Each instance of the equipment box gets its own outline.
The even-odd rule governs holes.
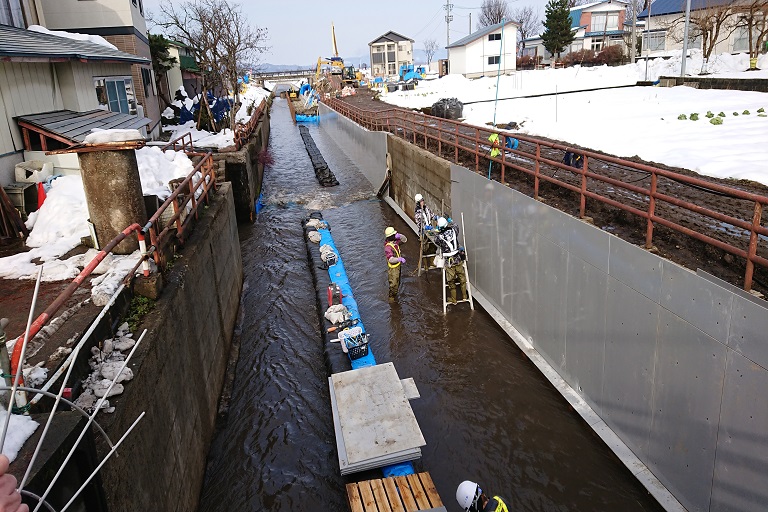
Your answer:
[[[350,359],[353,360],[366,356],[368,353],[368,334],[362,332],[362,328],[358,326],[343,330],[339,333],[339,337],[343,350],[348,353]]]
[[[15,182],[3,187],[6,194],[12,203],[20,212],[23,217],[27,216],[32,212],[38,210],[37,187],[37,183],[21,182]]]

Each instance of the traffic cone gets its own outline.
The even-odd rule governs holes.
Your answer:
[[[43,183],[39,182],[37,185],[37,208],[40,209],[44,202],[47,196],[46,195]]]

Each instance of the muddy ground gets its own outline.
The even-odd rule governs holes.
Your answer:
[[[652,251],[692,270],[701,269],[739,287],[744,286],[745,260],[681,232],[655,223],[653,232]],[[728,196],[701,186],[693,186],[677,180],[673,177],[658,179],[658,191],[672,197],[751,223],[754,210],[754,202]],[[743,229],[665,202],[657,202],[655,214],[684,227],[746,251],[749,243],[749,233]],[[645,246],[647,220],[629,212],[588,197],[584,213],[595,225],[636,245]],[[539,200],[572,215],[578,216],[580,212],[580,193],[540,179]],[[605,177],[643,188],[650,188],[651,174],[610,162],[592,160],[589,164],[590,171]],[[763,196],[768,195],[768,186],[744,180],[727,180],[703,176],[688,170],[642,160],[634,156],[631,161],[670,171],[678,175],[696,177],[708,183],[726,186]],[[637,192],[620,188],[600,180],[589,178],[586,189],[644,212],[648,209],[647,196]],[[528,174],[505,165],[503,183],[530,196],[534,197],[534,178]],[[377,99],[372,91],[358,88],[358,94],[340,99],[352,106],[367,110],[387,110],[395,107]],[[488,175],[489,160],[460,150],[469,143],[460,141],[458,163],[483,175]],[[542,174],[576,187],[581,186],[581,175],[546,163],[540,170]],[[522,140],[518,151],[509,159],[510,163],[532,171],[536,145]],[[454,145],[443,142],[438,149],[437,141],[427,138],[426,149],[451,161],[456,161]],[[768,296],[768,269],[756,265],[752,290]],[[542,147],[541,155],[555,162],[561,162],[564,152],[560,149]],[[574,146],[565,141],[537,138],[543,141],[611,156],[593,149]],[[768,240],[763,237],[759,242],[757,255],[768,256]],[[501,164],[494,163],[491,174],[492,180],[501,181]],[[425,148],[424,137],[417,134],[417,144]],[[474,133],[474,128],[467,125],[466,134]]]

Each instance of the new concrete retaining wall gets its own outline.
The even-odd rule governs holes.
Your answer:
[[[113,440],[117,439],[143,410],[146,416],[101,472],[110,512],[145,510],[196,511],[209,446],[215,426],[218,399],[222,388],[242,287],[242,264],[231,185],[223,182],[199,221],[179,258],[169,272],[166,285],[152,312],[143,319],[141,327],[149,330],[131,365],[136,376],[126,387],[123,395],[115,400],[117,408],[113,415],[105,415],[102,420]],[[106,449],[99,445],[102,456]]]
[[[482,304],[632,471],[669,510],[727,511],[762,511],[768,500],[768,434],[764,433],[768,420],[768,356],[766,303],[704,274],[692,272],[518,192],[461,167],[449,163],[452,214],[456,220],[463,211],[469,258],[469,277]],[[412,193],[441,175],[447,162],[424,165],[416,147],[411,152],[399,149],[404,142],[390,140],[393,178],[400,188],[394,200],[397,212],[412,211]],[[361,146],[372,134],[321,106],[321,126],[352,159],[362,151],[379,162],[374,168],[384,167],[387,151],[376,145]],[[383,171],[369,180],[376,185],[383,177]]]

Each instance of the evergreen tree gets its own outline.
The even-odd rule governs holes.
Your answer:
[[[570,45],[574,38],[571,28],[571,20],[569,6],[569,0],[549,0],[545,10],[546,18],[543,23],[545,27],[545,31],[542,35],[544,46],[549,53],[557,56],[558,60],[562,51]]]

